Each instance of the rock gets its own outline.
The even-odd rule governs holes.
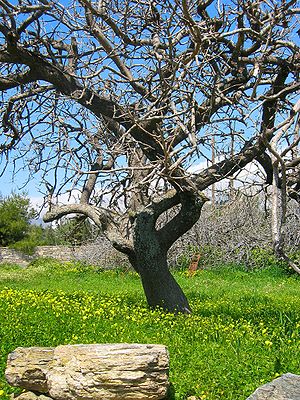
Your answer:
[[[53,359],[54,348],[46,347],[34,347],[24,348],[20,347],[8,355],[7,366],[5,373],[6,380],[13,386],[21,387],[30,391],[31,390],[43,393],[47,393],[48,389],[46,375],[49,369],[49,366]]]
[[[21,400],[37,400],[38,398],[39,397],[35,394],[31,392],[26,392],[24,393],[23,393],[19,395],[13,395],[12,399]]]
[[[247,400],[300,400],[300,375],[296,375],[289,373],[287,373],[269,383],[266,384],[257,389]]]
[[[54,400],[74,400],[78,399],[91,400],[147,400],[158,400],[166,397],[169,384],[168,379],[169,358],[166,347],[162,345],[124,344],[94,344],[90,345],[68,345],[55,348],[17,348],[8,358],[6,373],[6,380],[12,385],[47,394]]]

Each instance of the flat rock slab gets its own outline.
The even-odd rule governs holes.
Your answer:
[[[257,389],[247,400],[300,400],[300,375],[296,375],[289,373],[287,373],[269,383],[266,384]]]
[[[67,345],[54,348],[42,348],[38,347],[24,348],[18,348],[8,356],[7,366],[5,374],[8,383],[14,386],[18,386],[28,390],[49,395],[53,400],[75,400],[79,399],[86,400],[160,400],[166,397],[169,384],[168,378],[169,362],[168,352],[165,346],[161,345],[133,344],[93,344],[89,345]]]

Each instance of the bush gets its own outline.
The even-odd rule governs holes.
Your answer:
[[[0,246],[7,246],[13,243],[15,243],[24,239],[29,231],[30,221],[35,215],[35,211],[30,206],[30,201],[25,195],[11,194],[13,195],[4,198],[0,197]]]
[[[26,238],[18,242],[11,244],[9,247],[18,251],[24,254],[29,255],[33,255],[35,251],[36,245],[36,243],[29,239]]]
[[[272,248],[271,222],[270,213],[266,205],[267,198],[262,196],[248,197],[240,194],[228,202],[214,207],[207,203],[204,207],[199,221],[170,248],[170,264],[188,268],[192,252],[201,254],[200,263],[204,268],[231,264],[242,265],[247,269],[267,268],[276,265],[286,268],[285,263],[276,260]],[[289,201],[285,233],[285,245],[286,251],[295,262],[297,258],[297,254],[300,244],[299,224],[300,216],[300,206],[294,202]]]
[[[284,270],[288,268],[287,263],[278,259],[273,252],[271,248],[262,248],[258,247],[251,249],[244,249],[243,253],[240,249],[236,249],[236,253],[229,257],[221,247],[205,245],[203,247],[191,245],[184,250],[184,252],[177,257],[174,263],[174,268],[178,270],[187,270],[191,263],[192,257],[198,253],[200,256],[198,267],[200,269],[206,269],[215,268],[226,265],[227,266],[233,266],[236,268],[242,268],[245,270],[251,270],[271,268],[280,268]],[[295,252],[289,256],[295,261],[300,261],[300,252]]]
[[[202,269],[205,268],[215,267],[221,265],[221,261],[224,257],[223,251],[221,248],[207,245],[201,246],[189,245],[176,259],[174,263],[175,269],[183,270],[188,269],[191,263],[193,256],[198,255],[199,253],[200,257],[198,267]]]
[[[255,248],[250,251],[249,257],[248,264],[252,269],[263,268],[281,267],[285,267],[285,262],[279,260],[275,255],[271,249],[257,248]]]

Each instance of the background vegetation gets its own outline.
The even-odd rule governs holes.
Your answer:
[[[236,264],[243,265],[246,270],[269,267],[275,265],[287,269],[287,263],[279,260],[274,254],[272,246],[271,223],[269,204],[269,197],[260,195],[250,196],[237,192],[232,198],[225,190],[217,194],[217,199],[223,200],[214,205],[206,204],[203,209],[200,219],[188,233],[184,235],[173,245],[168,254],[170,265],[175,265],[179,268],[188,268],[192,255],[200,254],[199,267],[216,267],[226,264]],[[64,218],[55,225],[36,225],[33,219],[37,214],[33,209],[27,196],[11,194],[10,196],[0,199],[0,245],[7,245],[26,254],[33,254],[36,247],[43,245],[67,245],[72,246],[87,245],[81,258],[85,262],[96,261],[97,257],[112,248],[108,241],[103,238],[99,229],[87,219],[82,217]],[[300,214],[300,207],[294,202],[289,202],[284,237],[286,249],[292,260],[300,262],[300,232],[299,228]],[[173,216],[169,213],[161,218],[160,222],[164,223]]]
[[[0,197],[0,246],[6,246],[10,244],[18,242],[24,239],[27,235],[29,231],[30,227],[30,220],[34,217],[36,213],[30,205],[30,201],[25,195],[17,194],[11,194],[10,196],[4,197]]]
[[[6,400],[13,389],[6,384],[3,376],[7,354],[19,346],[53,346],[69,343],[96,343],[119,342],[162,343],[168,346],[171,360],[170,379],[174,389],[173,399],[184,399],[189,395],[196,395],[205,400],[225,399],[230,400],[244,399],[260,385],[285,372],[300,373],[300,338],[299,277],[290,276],[274,265],[263,270],[259,269],[248,272],[236,267],[199,271],[190,279],[184,270],[174,273],[187,294],[193,309],[193,315],[176,316],[158,310],[149,310],[145,301],[138,276],[130,272],[125,273],[121,270],[104,271],[78,263],[61,264],[56,261],[40,260],[21,272],[18,266],[0,265],[0,345],[1,361],[0,394]]]
[[[12,193],[10,196],[0,197],[0,246],[8,246],[26,254],[33,255],[36,246],[51,245],[68,245],[72,246],[79,245],[88,241],[94,240],[100,231],[86,219],[81,217],[62,219],[56,226],[48,225],[38,225],[36,219],[39,213],[32,206],[28,197],[25,193],[21,194]]]

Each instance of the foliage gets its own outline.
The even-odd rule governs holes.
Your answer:
[[[67,244],[71,244],[72,238],[71,225],[74,232],[75,230],[78,238],[87,236],[87,228],[82,228],[82,224],[75,224],[70,221],[60,225],[57,229],[34,224],[31,224],[31,220],[36,216],[36,211],[31,207],[30,200],[25,194],[13,194],[7,197],[0,198],[0,246],[8,246],[25,254],[32,255],[36,246],[44,245]]]
[[[9,247],[18,251],[24,254],[29,255],[33,255],[35,251],[36,246],[36,242],[33,241],[27,238],[25,238],[21,240],[10,245]]]
[[[253,269],[254,268],[267,268],[274,267],[278,266],[283,268],[287,267],[286,263],[282,261],[279,260],[271,249],[266,249],[257,247],[252,249],[251,249],[249,262]]]
[[[27,227],[26,233],[22,239],[12,243],[8,246],[23,253],[29,255],[33,255],[37,246],[58,245],[65,245],[70,246],[79,245],[94,240],[99,231],[87,220],[83,221],[74,218],[63,221],[56,227],[46,227],[33,224]]]
[[[200,246],[191,244],[186,247],[174,261],[174,265],[173,265],[175,269],[184,270],[188,269],[191,263],[192,258],[196,255],[200,256],[198,264],[198,268],[201,269],[206,268],[217,267],[221,265],[221,261],[224,257],[224,253],[226,250],[220,246],[204,245]]]
[[[49,245],[53,244],[52,241],[52,235],[51,237],[52,228],[50,227],[46,227],[41,225],[32,224],[29,228],[27,235],[27,237],[28,241],[32,242],[35,246],[44,245]]]
[[[52,244],[56,244],[75,245],[80,245],[96,238],[99,234],[99,228],[92,224],[88,219],[80,217],[74,218],[68,218],[60,221],[59,225],[52,230]]]
[[[240,253],[228,260],[226,253],[226,247],[205,245],[201,246],[189,245],[177,258],[175,261],[174,268],[178,270],[187,270],[191,263],[193,256],[199,254],[200,258],[198,264],[198,269],[208,269],[222,267],[222,260],[227,259],[227,265],[232,265],[233,268],[248,270],[271,268],[273,267],[287,269],[287,265],[284,261],[280,261],[274,254],[271,248],[267,248],[255,247],[249,250],[249,252],[243,252],[244,258],[240,256]],[[293,253],[293,258],[296,258],[297,253]],[[237,253],[242,250],[237,249]],[[236,262],[238,258],[239,263]]]
[[[23,194],[14,194],[14,193],[9,196],[5,197],[0,197],[0,246],[6,246],[10,244],[15,243],[25,238],[29,230],[30,220],[35,217],[35,212],[31,206],[29,198]]]
[[[55,346],[60,344],[121,342],[162,343],[169,347],[171,362],[170,379],[174,387],[174,399],[185,399],[189,395],[195,395],[207,400],[225,399],[229,400],[244,399],[258,386],[285,372],[300,373],[300,358],[299,337],[300,333],[299,290],[299,279],[285,276],[281,270],[275,267],[246,273],[235,269],[225,268],[216,270],[198,271],[193,278],[187,278],[185,272],[177,272],[176,277],[191,299],[194,314],[175,316],[157,309],[149,310],[143,298],[141,286],[137,274],[110,271],[100,272],[95,268],[69,263],[64,264],[43,260],[22,271],[22,276],[14,267],[9,273],[8,266],[0,266],[0,338],[1,368],[0,389],[4,400],[12,390],[4,381],[3,373],[7,354],[18,346]]]

